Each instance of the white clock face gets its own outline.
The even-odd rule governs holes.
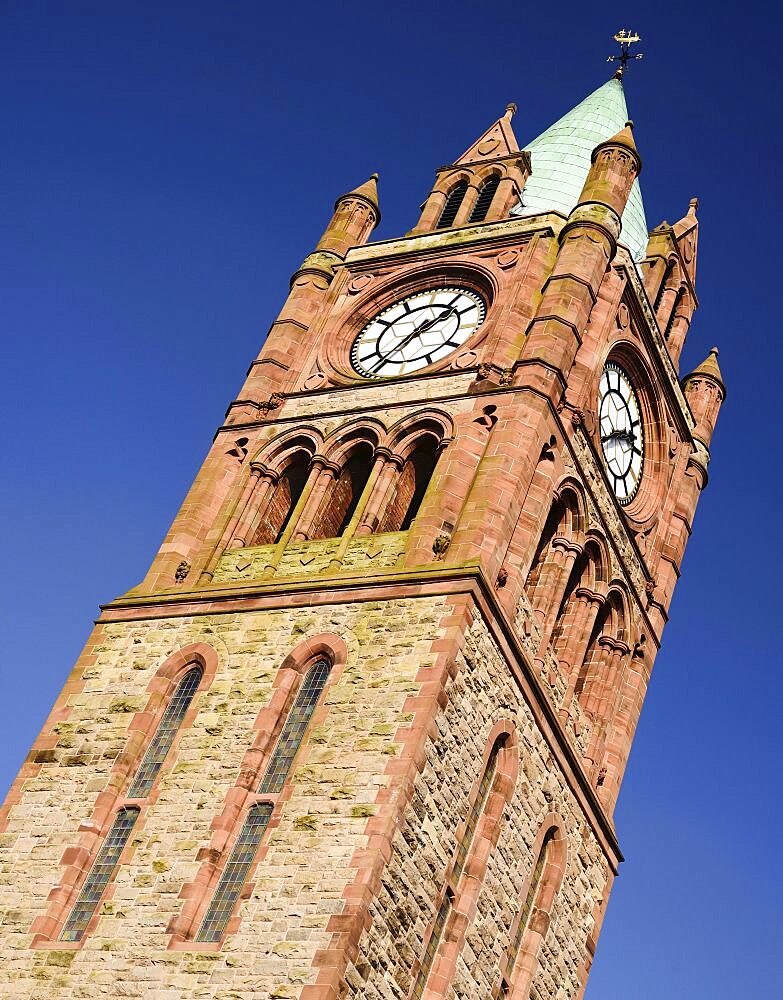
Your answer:
[[[351,350],[351,361],[355,370],[366,378],[389,377],[406,375],[428,366],[445,357],[465,342],[483,322],[486,312],[485,303],[477,293],[467,289],[456,287],[438,287],[408,296],[379,313],[362,331],[356,339]]]
[[[605,367],[599,385],[599,425],[601,444],[608,475],[616,496],[622,505],[629,503],[637,492],[641,479],[644,461],[644,432],[638,398],[626,373],[616,363],[610,362]]]

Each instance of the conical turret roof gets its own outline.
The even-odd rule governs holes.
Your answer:
[[[567,216],[578,202],[590,165],[592,152],[596,146],[614,136],[624,128],[629,117],[621,80],[615,77],[596,90],[538,137],[522,147],[531,153],[532,174],[527,180],[520,205],[513,210],[513,214],[527,216],[554,210]],[[628,203],[622,217],[621,243],[628,248],[634,260],[641,261],[644,257],[648,236],[647,226],[640,187],[637,179],[633,185]]]

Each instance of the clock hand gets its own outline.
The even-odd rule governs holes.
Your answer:
[[[401,350],[417,336],[427,331],[440,322],[444,321],[456,312],[455,307],[451,306],[444,312],[430,320],[426,321],[417,327],[398,344],[391,349],[385,356],[380,357],[377,363],[370,368],[370,372],[375,372],[395,353]]]
[[[602,436],[601,441],[604,442],[615,440],[623,441],[628,444],[633,445],[634,441],[634,437],[630,431],[622,430],[617,429],[605,436]]]

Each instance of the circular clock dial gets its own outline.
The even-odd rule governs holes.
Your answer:
[[[602,450],[610,481],[620,503],[627,504],[632,500],[638,489],[642,474],[644,459],[644,434],[638,398],[625,371],[612,361],[605,366],[599,385],[599,425]]]
[[[408,296],[379,313],[362,331],[356,339],[351,350],[352,365],[357,372],[367,378],[386,377],[405,375],[432,364],[448,355],[466,341],[485,319],[486,307],[480,296],[471,290],[455,287],[438,287]]]

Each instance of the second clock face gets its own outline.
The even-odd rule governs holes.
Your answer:
[[[351,362],[357,372],[366,378],[387,377],[406,375],[442,359],[464,343],[483,322],[486,312],[486,305],[479,295],[471,290],[457,287],[438,287],[408,296],[382,311],[365,327],[356,339],[351,350]]]
[[[644,460],[644,433],[639,402],[635,391],[626,372],[612,361],[606,364],[599,385],[599,424],[601,444],[608,475],[620,504],[628,504],[637,492],[641,479]]]

